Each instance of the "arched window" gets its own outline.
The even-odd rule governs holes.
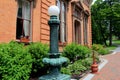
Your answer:
[[[81,42],[81,25],[79,21],[75,20],[74,23],[74,29],[75,39],[75,43],[76,43],[80,44]]]
[[[84,15],[84,32],[83,30],[84,34],[84,43],[85,45],[88,44],[88,31],[87,33],[88,27],[88,16],[86,15]]]
[[[57,6],[58,6],[60,10],[60,14],[59,17],[60,21],[59,34],[59,41],[62,42],[66,42],[66,5],[64,1],[65,0],[57,0]]]
[[[31,23],[31,4],[33,3],[27,0],[21,1],[23,0],[18,0],[18,10],[17,19],[16,32],[16,39],[20,39],[22,37],[26,37],[24,38],[29,39],[30,35]]]
[[[90,5],[91,1],[89,0],[85,0],[83,1],[88,7]]]

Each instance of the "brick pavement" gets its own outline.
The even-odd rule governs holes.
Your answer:
[[[95,75],[91,80],[120,80],[120,52],[115,53],[117,54],[110,54],[103,57],[103,58],[108,60],[108,63],[96,74]]]

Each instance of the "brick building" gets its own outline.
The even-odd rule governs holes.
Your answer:
[[[59,44],[62,45],[64,44],[62,43],[70,43],[75,42],[79,44],[90,46],[92,42],[91,35],[91,20],[90,7],[92,0],[0,0],[0,43],[3,42],[8,42],[12,40],[18,41],[23,40],[28,40],[31,42],[37,42],[39,41],[45,43],[49,43],[49,27],[48,22],[49,18],[48,11],[48,7],[52,5],[57,5],[60,9],[60,13],[59,20],[60,18],[59,36]]]

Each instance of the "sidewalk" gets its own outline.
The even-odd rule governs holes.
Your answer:
[[[118,48],[114,50],[113,54],[106,55],[102,57],[103,59],[107,60],[107,62],[103,68],[99,71],[98,72],[97,74],[90,74],[86,76],[83,80],[120,80],[120,46],[118,46]]]
[[[101,72],[97,72],[99,73],[95,75],[91,80],[120,80],[120,52],[118,53],[111,55],[113,54],[105,56],[103,58],[108,60],[108,63],[99,71]]]

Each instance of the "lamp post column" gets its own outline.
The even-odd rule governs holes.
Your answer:
[[[51,6],[48,10],[48,12],[50,16],[50,21],[49,19],[48,23],[50,27],[50,49],[49,58],[45,58],[43,59],[43,63],[48,64],[50,65],[50,69],[48,74],[40,77],[39,80],[70,80],[70,76],[69,75],[61,74],[60,72],[60,68],[63,63],[67,62],[67,59],[63,57],[60,57],[59,49],[58,48],[58,27],[60,23],[60,22],[57,17],[59,14],[59,8],[56,6]]]
[[[60,22],[57,18],[57,16],[53,16],[55,15],[51,16],[50,15],[50,19],[48,23],[50,27],[50,55],[53,55],[58,53],[59,52],[58,47],[58,27],[60,23]]]

